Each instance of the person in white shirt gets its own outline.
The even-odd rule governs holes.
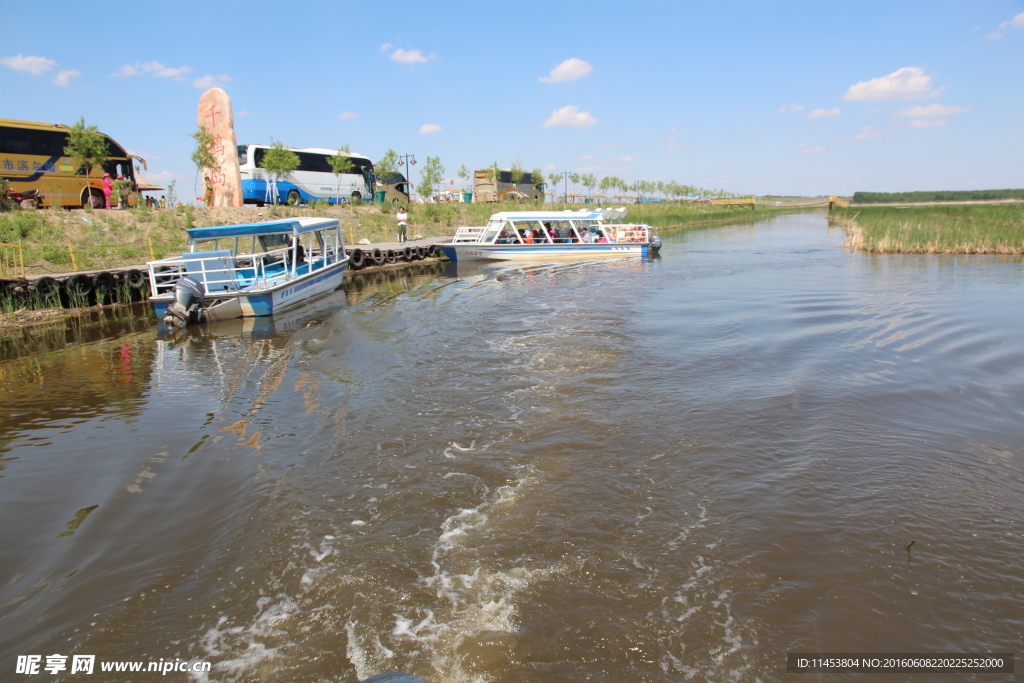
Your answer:
[[[399,208],[396,217],[398,225],[398,241],[404,244],[407,242],[407,224],[408,216],[405,208]]]

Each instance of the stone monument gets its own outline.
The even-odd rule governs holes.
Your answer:
[[[203,175],[211,178],[213,189],[213,206],[222,207],[243,207],[243,200],[232,107],[230,98],[223,89],[216,87],[208,90],[199,98],[198,117],[199,125],[213,133],[213,153],[219,165],[219,170],[202,169]]]

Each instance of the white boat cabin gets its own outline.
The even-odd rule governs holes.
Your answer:
[[[625,215],[626,208],[608,210],[548,212],[540,211],[514,211],[497,213],[491,216],[487,225],[482,227],[460,227],[452,240],[452,244],[512,244],[535,245],[541,244],[646,243],[651,242],[651,229],[648,225],[613,223]]]

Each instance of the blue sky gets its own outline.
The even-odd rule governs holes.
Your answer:
[[[849,194],[857,190],[894,191],[1024,187],[1024,2],[571,2],[208,2],[108,4],[102,22],[86,5],[40,1],[4,5],[5,38],[0,45],[0,117],[68,124],[83,116],[125,147],[149,159],[148,177],[190,189],[196,173],[189,160],[199,95],[210,85],[221,85],[233,99],[238,142],[281,141],[292,147],[336,147],[345,143],[376,160],[389,148],[419,159],[438,155],[451,177],[463,163],[471,169],[520,161],[524,167],[666,181],[758,194]]]

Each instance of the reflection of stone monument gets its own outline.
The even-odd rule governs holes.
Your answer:
[[[213,206],[243,207],[243,202],[240,172],[238,162],[236,137],[233,128],[234,122],[231,101],[226,92],[220,88],[210,88],[199,99],[198,114],[199,125],[213,133],[213,153],[219,164],[219,170],[203,169],[203,176],[209,175],[213,185]]]

